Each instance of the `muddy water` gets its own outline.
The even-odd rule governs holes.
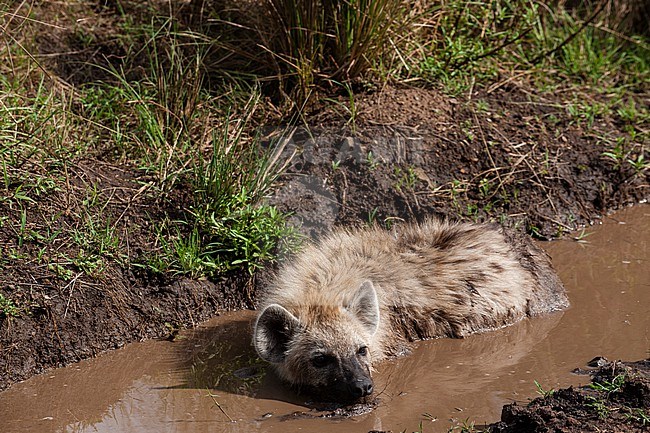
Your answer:
[[[0,394],[0,416],[3,432],[288,432],[366,432],[370,430],[415,431],[422,420],[424,432],[446,431],[455,421],[469,418],[478,424],[499,419],[501,405],[514,401],[525,402],[536,395],[535,379],[546,389],[586,383],[587,378],[570,373],[598,354],[613,359],[637,360],[648,356],[650,345],[650,206],[646,205],[623,211],[605,220],[603,225],[587,230],[580,243],[570,239],[545,245],[568,289],[572,307],[566,311],[522,322],[501,330],[460,340],[438,340],[418,343],[410,356],[381,364],[376,375],[378,406],[373,411],[350,418],[318,418],[296,415],[305,412],[317,417],[320,412],[309,412],[302,400],[277,382],[272,374],[264,374],[264,365],[258,364],[249,346],[251,313],[225,314],[173,342],[149,342],[134,344],[118,351],[28,380]]]

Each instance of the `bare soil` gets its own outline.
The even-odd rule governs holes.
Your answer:
[[[433,214],[476,220],[496,220],[518,227],[542,239],[551,239],[597,220],[604,213],[648,199],[650,192],[647,172],[636,173],[631,167],[617,167],[602,156],[607,144],[598,139],[594,130],[615,134],[623,127],[611,118],[597,119],[588,132],[565,112],[559,96],[537,95],[532,88],[510,82],[493,91],[477,91],[471,99],[449,98],[437,90],[406,87],[386,87],[379,91],[358,95],[356,105],[358,112],[354,120],[343,119],[330,107],[312,114],[310,135],[298,133],[295,140],[299,152],[284,178],[285,184],[271,200],[283,209],[294,213],[309,234],[315,235],[335,224],[357,224],[374,220],[384,223],[396,218],[410,220]]]
[[[570,388],[555,391],[550,395],[537,398],[524,407],[515,403],[504,406],[500,422],[487,426],[490,433],[541,433],[554,432],[561,433],[584,432],[624,432],[628,433],[645,432],[650,431],[650,359],[636,362],[603,362],[599,368],[588,372],[592,377],[592,385],[578,389]],[[615,383],[615,387],[610,386]]]

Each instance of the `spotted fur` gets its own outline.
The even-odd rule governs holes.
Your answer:
[[[421,224],[400,225],[390,232],[379,228],[338,231],[307,247],[281,268],[264,296],[254,333],[254,344],[260,356],[273,364],[281,377],[289,383],[321,391],[330,398],[341,400],[354,399],[372,393],[372,363],[403,352],[412,340],[445,337],[461,337],[511,324],[525,317],[561,309],[569,306],[564,287],[552,268],[549,257],[526,236],[505,230],[501,226],[448,222],[431,219]]]

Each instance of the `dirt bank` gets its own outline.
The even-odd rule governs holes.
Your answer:
[[[437,91],[405,87],[388,87],[380,91],[357,96],[358,115],[352,120],[342,121],[335,111],[327,108],[312,115],[313,122],[310,132],[296,133],[294,143],[299,152],[283,178],[285,183],[271,200],[284,210],[295,213],[294,221],[305,225],[305,232],[314,235],[334,224],[360,224],[374,220],[385,224],[396,218],[408,220],[434,214],[478,221],[494,220],[518,227],[540,238],[549,239],[592,223],[607,212],[649,199],[650,193],[648,173],[612,163],[603,155],[608,146],[592,132],[586,133],[583,127],[566,116],[559,97],[555,101],[512,83],[491,92],[478,92],[469,99],[451,98]],[[616,130],[615,120],[602,118],[591,126],[605,134]]]
[[[494,433],[534,433],[557,432],[567,433],[580,432],[624,432],[628,433],[647,432],[650,428],[650,359],[634,362],[608,361],[602,358],[597,358],[589,365],[601,367],[583,373],[592,375],[592,382],[589,386],[576,389],[572,388],[546,391],[544,396],[537,398],[524,407],[514,403],[504,406],[500,422],[487,426],[487,431]]]

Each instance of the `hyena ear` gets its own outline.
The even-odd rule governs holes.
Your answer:
[[[289,343],[300,324],[299,320],[285,308],[277,304],[271,304],[264,309],[260,314],[256,322],[253,337],[255,347],[260,357],[268,362],[279,363],[284,360]]]
[[[374,335],[378,329],[380,317],[379,304],[376,291],[371,281],[364,281],[361,285],[356,293],[347,306],[347,310],[351,312],[366,328],[370,335]]]

